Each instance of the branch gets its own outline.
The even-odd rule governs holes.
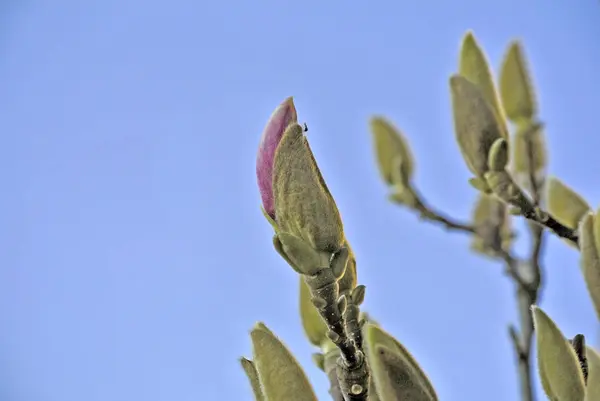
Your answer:
[[[420,194],[413,188],[404,188],[406,199],[410,201],[406,203],[393,195],[389,198],[396,203],[405,206],[407,206],[418,212],[421,219],[442,225],[446,229],[450,231],[457,231],[472,234],[476,233],[475,227],[469,224],[458,221],[434,209],[428,205]]]
[[[565,238],[570,239],[573,231],[563,226],[546,213],[546,218],[542,219],[543,215],[539,213],[539,186],[532,184],[534,203],[528,202],[534,214],[522,214],[536,223],[529,224],[532,237],[532,248],[528,260],[520,260],[504,249],[499,238],[495,238],[488,242],[492,254],[504,262],[506,271],[517,287],[517,298],[520,326],[520,334],[514,325],[509,326],[509,331],[517,358],[522,401],[534,401],[531,355],[532,341],[534,329],[530,306],[538,302],[538,297],[541,285],[541,270],[539,261],[543,245],[544,226],[559,232]],[[466,223],[456,221],[429,207],[423,199],[416,191],[411,189],[409,197],[404,193],[404,199],[410,199],[408,206],[419,212],[423,219],[440,224],[449,230],[461,231],[473,235],[478,235],[478,228]],[[561,230],[560,225],[569,232]],[[403,202],[396,200],[396,202],[402,204]]]
[[[532,194],[533,199],[529,198],[518,184],[516,184],[509,172],[504,169],[500,171],[490,171],[486,173],[486,181],[490,185],[493,192],[499,199],[513,207],[512,214],[521,215],[532,222],[540,226],[547,228],[560,237],[565,239],[571,242],[578,247],[579,237],[577,230],[568,227],[562,224],[558,221],[548,212],[542,209],[539,205],[540,194],[537,184],[533,184],[529,186],[537,191]],[[529,177],[535,180],[534,173],[530,173]]]
[[[540,259],[544,243],[544,227],[547,227],[560,236],[568,239],[577,243],[578,239],[576,233],[560,224],[547,213],[540,213],[541,189],[536,176],[534,161],[535,155],[531,141],[526,141],[526,156],[529,162],[529,172],[528,177],[532,200],[534,213],[523,213],[524,216],[530,220],[529,229],[532,240],[532,246],[528,260],[523,265],[524,269],[519,272],[520,280],[515,280],[517,288],[517,301],[521,330],[520,334],[514,326],[509,327],[509,332],[517,359],[521,390],[521,401],[534,401],[532,355],[531,351],[534,331],[533,317],[530,309],[532,304],[537,304],[542,283],[542,270],[540,264]]]
[[[340,391],[343,395],[345,401],[368,401],[368,395],[370,374],[365,355],[362,349],[362,343],[358,343],[349,336],[350,331],[355,339],[361,337],[354,330],[348,330],[346,319],[347,311],[351,311],[351,317],[358,316],[358,307],[364,296],[364,286],[358,286],[349,294],[340,295],[338,280],[343,274],[339,266],[347,263],[347,251],[346,258],[338,257],[342,252],[333,256],[330,267],[320,269],[313,275],[303,275],[304,279],[311,291],[312,301],[329,328],[327,335],[340,351],[340,356],[337,360],[336,373]],[[329,381],[333,379],[328,371]],[[334,386],[332,391],[337,391]],[[351,323],[350,328],[354,327]]]
[[[579,247],[579,235],[576,229],[572,229],[562,224],[547,212],[538,207],[528,208],[530,207],[524,207],[520,204],[511,204],[520,208],[520,212],[526,219],[550,230],[558,236],[572,242],[575,246]]]
[[[530,229],[533,241],[532,250],[530,256],[527,261],[522,261],[521,268],[518,272],[519,280],[515,279],[517,301],[520,325],[520,333],[514,325],[509,326],[509,333],[513,344],[514,350],[517,360],[521,391],[521,401],[534,401],[533,379],[532,344],[534,328],[532,315],[530,309],[532,304],[537,304],[541,287],[541,271],[539,260],[543,244],[543,228],[536,224],[530,224]]]

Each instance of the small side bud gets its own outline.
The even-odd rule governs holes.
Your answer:
[[[277,236],[281,244],[281,249],[295,270],[305,275],[314,275],[320,270],[327,267],[327,255],[312,248],[307,242],[296,236],[288,233],[281,232],[277,234]]]
[[[362,304],[364,300],[365,296],[366,289],[365,285],[360,285],[353,289],[351,296],[352,302],[353,304],[358,306]]]
[[[324,309],[327,305],[327,303],[325,299],[318,297],[314,296],[311,300],[313,304],[316,308],[320,310]]]
[[[498,138],[494,143],[490,149],[490,152],[488,156],[488,166],[491,171],[495,171],[497,172],[504,171],[508,163],[509,159],[508,145],[507,141],[503,138]]]
[[[330,330],[330,331],[327,332],[327,336],[334,344],[338,344],[340,340],[340,336],[336,333],[335,332]]]
[[[331,268],[333,272],[334,277],[338,280],[342,278],[345,274],[349,257],[349,253],[348,248],[344,247],[337,252],[333,257],[331,264]]]

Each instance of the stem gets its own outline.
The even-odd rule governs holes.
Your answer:
[[[523,216],[530,221],[548,229],[558,236],[572,242],[575,246],[579,247],[579,235],[576,229],[572,229],[560,223],[552,216],[549,213],[538,208],[524,208],[521,204],[517,205],[513,204],[513,206],[519,207]]]
[[[517,208],[520,214],[530,221],[548,229],[558,236],[572,242],[575,246],[579,247],[579,235],[577,229],[570,228],[562,224],[558,221],[549,213],[540,207],[541,195],[541,191],[540,184],[536,178],[535,153],[532,142],[526,138],[526,156],[529,162],[528,165],[529,168],[528,177],[531,199],[529,199],[512,179],[508,172],[504,172],[507,179],[516,191],[515,197],[511,199],[504,199],[504,201]],[[541,234],[536,234],[536,231],[532,229],[532,236],[535,242],[537,236],[541,236]],[[532,127],[537,126],[534,123]],[[534,242],[534,248],[537,246]]]
[[[518,374],[520,382],[522,401],[535,401],[535,396],[533,386],[533,374],[532,347],[534,330],[533,319],[531,312],[531,305],[539,303],[539,294],[542,282],[541,277],[541,270],[539,262],[544,236],[543,228],[535,224],[530,224],[530,229],[533,240],[533,247],[530,257],[527,261],[523,261],[522,269],[520,269],[519,274],[520,279],[515,281],[520,327],[520,332],[513,326],[508,327],[518,365]]]
[[[334,274],[334,269],[329,267],[320,270],[313,276],[304,275],[304,279],[310,290],[313,302],[322,317],[329,327],[328,338],[336,345],[340,352],[340,356],[336,362],[336,373],[340,391],[343,395],[345,401],[368,401],[370,373],[363,350],[348,336],[344,313],[342,304],[347,305],[350,300],[341,301],[338,281]],[[332,263],[336,260],[334,255]],[[358,304],[353,306],[358,308]]]
[[[515,283],[519,316],[520,334],[515,326],[511,325],[509,331],[517,359],[522,401],[535,401],[533,386],[533,368],[531,358],[532,341],[534,331],[533,320],[530,309],[532,305],[538,303],[541,284],[541,270],[539,261],[544,241],[544,226],[552,229],[555,220],[551,217],[543,219],[535,211],[539,202],[539,187],[534,183],[535,192],[533,197],[535,206],[530,208],[533,213],[528,217],[524,212],[524,216],[534,221],[529,226],[532,238],[532,249],[528,260],[519,260],[509,252],[502,248],[501,243],[498,239],[490,242],[491,250],[497,258],[505,262],[506,272]],[[463,232],[473,235],[478,235],[477,228],[472,225],[457,221],[429,207],[419,195],[413,189],[413,194],[415,201],[412,207],[426,220],[440,224],[447,229]],[[570,235],[562,237],[569,239]],[[555,225],[553,231],[557,232]],[[566,230],[571,230],[563,226]]]
[[[556,220],[546,213],[545,224],[539,225],[539,221],[529,218],[535,222],[528,225],[532,241],[532,248],[526,264],[528,276],[524,280],[523,272],[519,272],[522,280],[515,280],[517,288],[517,303],[521,329],[520,336],[515,327],[508,328],[518,362],[518,371],[521,387],[521,401],[535,401],[533,386],[532,346],[534,330],[533,317],[531,313],[531,305],[537,304],[542,283],[542,276],[540,260],[544,243],[544,225],[559,235],[565,230],[555,224],[559,224]],[[541,200],[541,190],[537,180],[534,162],[535,158],[535,152],[531,141],[527,140],[526,145],[527,158],[529,162],[529,172],[528,176],[534,208],[538,208]],[[540,217],[541,213],[533,213],[534,217]]]
[[[434,209],[427,204],[423,198],[414,188],[410,188],[411,194],[414,200],[414,205],[410,206],[419,213],[421,219],[442,225],[446,229],[452,231],[458,231],[471,234],[475,234],[476,230],[474,226],[454,219]]]

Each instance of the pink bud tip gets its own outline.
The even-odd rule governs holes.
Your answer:
[[[287,97],[275,110],[272,114],[263,132],[259,146],[257,157],[256,169],[258,184],[264,210],[271,218],[275,219],[275,209],[272,182],[273,182],[273,169],[275,152],[282,138],[285,131],[290,124],[297,122],[297,115],[292,97]]]

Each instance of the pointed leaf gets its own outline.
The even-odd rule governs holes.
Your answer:
[[[297,361],[286,347],[270,330],[265,330],[263,325],[257,325],[251,332],[251,336],[253,347],[254,362],[262,387],[266,400],[312,401],[318,401],[306,375]]]
[[[403,399],[417,401],[429,401],[433,399],[421,383],[416,380],[412,374],[410,366],[405,358],[401,355],[382,345],[376,345],[374,353],[377,356],[371,356],[375,359],[373,366],[374,381],[379,389],[380,399],[383,401],[394,401]]]
[[[491,69],[484,51],[478,43],[472,31],[468,31],[464,37],[461,46],[459,66],[459,74],[478,86],[489,105],[497,117],[501,135],[508,140],[508,132],[505,115],[498,96]]]
[[[535,95],[526,60],[522,46],[517,40],[510,43],[510,44],[502,64],[499,81],[500,93],[506,114],[510,120],[517,124],[521,124],[525,121],[534,119],[535,115],[537,111]]]
[[[256,401],[265,401],[264,395],[263,395],[259,378],[258,373],[254,364],[252,361],[245,358],[241,358],[240,362],[250,382],[254,395]]]
[[[379,397],[381,401],[388,401],[408,399],[416,401],[426,401],[437,400],[437,396],[429,380],[412,355],[396,340],[389,334],[373,324],[367,323],[364,330],[366,343],[366,355],[371,367],[372,375]]]
[[[588,378],[587,383],[586,396],[585,401],[600,401],[600,353],[591,347],[587,346],[586,349],[586,353],[588,365]]]
[[[406,186],[410,181],[414,173],[414,160],[411,152],[405,137],[392,123],[380,116],[376,116],[371,119],[370,124],[378,164],[380,173],[384,181],[389,185],[399,185]],[[400,181],[396,183],[394,169],[399,166],[400,173],[399,175]]]
[[[533,306],[532,310],[536,332],[536,340],[538,359],[538,367],[544,390],[551,400],[570,401],[583,401],[585,396],[585,385],[577,357],[573,349],[555,323],[548,315],[537,306]]]
[[[327,337],[328,328],[325,322],[311,300],[312,297],[308,286],[305,282],[304,277],[300,276],[300,313],[303,327],[306,335],[311,343],[312,344],[320,347],[323,342],[330,341]]]
[[[318,251],[336,252],[340,249],[344,241],[343,226],[340,215],[334,200],[326,185],[317,165],[302,128],[299,124],[293,123],[286,130],[275,152],[273,186],[274,192],[276,222],[281,231],[293,234],[305,240]]]
[[[580,263],[585,282],[597,314],[600,320],[600,258],[598,245],[600,242],[596,236],[600,236],[600,227],[599,219],[590,212],[582,221],[579,232],[580,256]]]
[[[557,220],[562,224],[572,229],[576,229],[583,218],[590,210],[589,206],[583,198],[573,190],[562,182],[557,177],[550,176],[547,181],[547,185],[546,189],[547,193],[546,197],[547,201],[548,212]]]
[[[501,137],[500,129],[494,114],[478,87],[467,79],[459,75],[453,75],[450,79],[454,119],[455,135],[462,154],[468,167],[476,176],[481,177],[488,171],[488,155],[491,147],[496,140]]]

